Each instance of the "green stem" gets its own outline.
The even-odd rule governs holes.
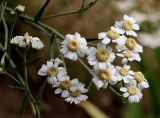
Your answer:
[[[24,109],[28,99],[27,100],[27,95],[25,94],[23,98],[22,103],[20,107],[19,111],[17,115],[17,118],[21,118],[21,115]]]
[[[78,59],[78,60],[86,69],[91,75],[95,75],[94,74],[90,68],[79,58]]]
[[[112,92],[121,97],[123,96],[118,92],[110,85],[108,85],[108,87]]]
[[[5,74],[11,78],[13,80],[20,85],[21,85],[21,82],[18,80],[13,76],[9,73],[8,72],[4,72],[4,74]]]
[[[65,12],[57,14],[55,14],[43,17],[40,19],[43,20],[50,19],[51,18],[63,16],[75,14],[85,12],[86,11],[91,7],[98,1],[96,0],[93,2],[91,3],[93,4],[90,4],[86,7],[84,7],[84,4],[85,0],[82,1],[82,6],[78,9],[74,11]]]
[[[34,97],[33,97],[31,92],[29,88],[28,81],[28,74],[27,63],[27,59],[26,61],[27,57],[27,48],[25,48],[24,55],[24,79],[25,77],[26,90],[25,88],[26,93],[31,101],[31,103],[34,107],[34,109],[36,112],[36,114],[33,114],[38,118],[40,118],[40,114],[39,109],[37,105],[36,103],[35,105],[35,101]]]
[[[51,0],[46,0],[45,3],[41,8],[38,13],[35,17],[35,21],[38,21],[41,17],[43,14],[45,10],[45,9],[49,3],[50,1]]]

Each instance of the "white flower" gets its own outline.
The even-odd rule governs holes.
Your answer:
[[[17,36],[13,38],[10,40],[11,45],[12,44],[14,44],[20,47],[26,47],[26,45],[27,45],[23,36]]]
[[[29,35],[27,31],[25,35],[24,36],[24,37],[26,40],[27,45],[30,45],[31,43],[32,48],[39,50],[37,49],[42,49],[44,46],[42,41],[37,37],[35,37],[29,36]]]
[[[88,90],[84,88],[85,85],[79,82],[77,83],[70,88],[70,95],[64,100],[71,103],[70,104],[74,103],[77,104],[78,104],[82,101],[86,101],[87,98],[88,100],[88,96],[83,93],[89,92],[88,91]]]
[[[12,44],[16,44],[17,46],[22,47],[30,46],[31,44],[32,48],[33,48],[38,50],[43,48],[44,46],[42,41],[37,37],[35,37],[29,36],[27,32],[25,32],[27,33],[23,35],[25,36],[17,36],[11,39],[10,43]]]
[[[25,6],[21,5],[17,5],[19,6],[16,6],[15,10],[17,10],[19,12],[24,12],[25,10]]]
[[[75,33],[74,35],[69,34],[67,35],[66,36],[65,40],[60,44],[62,44],[61,48],[62,47],[60,51],[64,56],[65,57],[74,61],[76,61],[78,59],[78,55],[80,57],[84,57],[88,50],[86,39],[83,37],[81,37],[79,33]]]
[[[43,48],[44,46],[44,45],[40,39],[36,37],[33,37],[31,41],[32,48],[33,48],[38,50]]]
[[[116,54],[118,56],[123,58],[122,61],[123,64],[127,64],[129,62],[127,61],[132,61],[137,60],[135,61],[140,61],[141,59],[139,55],[139,53],[134,53],[131,51],[127,49],[127,50],[124,51]]]
[[[123,97],[129,99],[127,100],[131,103],[137,102],[136,103],[140,102],[140,98],[141,99],[143,94],[141,92],[140,88],[137,87],[137,84],[135,80],[130,80],[130,81],[127,85],[126,83],[126,87],[122,87],[121,86],[120,91],[123,92]]]
[[[129,83],[129,80],[133,79],[133,73],[134,75],[133,71],[130,70],[130,66],[129,65],[125,65],[122,67],[117,66],[116,69],[116,74],[119,79],[119,80],[123,80],[125,84],[126,83]]]
[[[141,89],[145,88],[149,88],[149,86],[148,82],[145,78],[143,74],[140,72],[135,72],[134,74],[134,78],[137,82],[138,83],[137,86]]]
[[[124,16],[124,20],[119,22],[118,21],[115,23],[115,27],[119,28],[120,29],[122,30],[120,31],[125,33],[125,31],[127,35],[134,36],[136,37],[137,35],[135,31],[133,30],[139,30],[139,26],[140,25],[136,24],[136,19],[132,17],[125,15]]]
[[[143,51],[143,47],[137,43],[135,39],[133,38],[129,38],[125,37],[125,38],[119,40],[120,42],[116,47],[117,50],[119,51],[130,50],[134,52],[132,53],[142,53]]]
[[[98,34],[98,39],[102,39],[102,43],[107,44],[111,43],[109,42],[114,42],[118,43],[117,40],[121,39],[119,38],[124,38],[119,34],[123,34],[124,32],[119,29],[112,26],[110,30],[107,32],[102,32]]]
[[[99,43],[97,44],[97,50],[95,47],[91,47],[88,52],[88,57],[87,57],[89,64],[94,66],[94,68],[98,68],[97,67],[102,69],[106,68],[107,65],[110,65],[111,61],[112,63],[115,58],[115,54],[112,52],[112,48],[110,47],[105,48],[107,47],[103,44],[101,43]]]
[[[95,69],[95,75],[94,75],[92,80],[94,84],[95,84],[97,88],[107,88],[108,84],[115,85],[119,80],[118,76],[117,78],[115,74],[116,72],[116,68],[115,70],[114,66],[110,66],[105,69]]]
[[[54,63],[51,61],[47,61],[47,62],[46,66],[44,63],[41,68],[38,72],[38,75],[45,76],[49,75],[47,76],[49,76],[48,79],[48,83],[52,84],[53,82],[54,81],[58,79],[60,79],[67,75],[66,69],[62,67],[59,67],[59,65],[63,62],[58,58],[57,57],[54,61]]]
[[[69,77],[70,76],[66,76],[62,78],[56,81],[55,80],[53,84],[52,82],[52,86],[53,88],[57,87],[54,93],[56,94],[60,94],[61,92],[61,97],[64,98],[68,97],[69,95],[69,90],[72,85],[73,82],[73,85],[75,81],[77,83],[78,80],[76,79],[77,80],[73,80],[71,81]]]

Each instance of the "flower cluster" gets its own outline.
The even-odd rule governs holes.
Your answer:
[[[142,46],[138,44],[135,38],[137,35],[135,30],[139,30],[139,26],[134,18],[124,15],[124,19],[121,21],[117,21],[114,26],[111,26],[110,30],[106,32],[102,32],[98,34],[98,41],[97,45],[91,46],[92,47],[87,46],[87,40],[78,33],[73,34],[75,35],[67,34],[65,39],[61,43],[61,47],[60,51],[60,55],[73,61],[82,60],[79,58],[86,57],[88,62],[93,69],[90,69],[86,64],[85,67],[93,76],[91,83],[93,82],[98,89],[104,89],[108,88],[108,86],[112,87],[112,85],[121,84],[119,92],[123,92],[121,96],[130,102],[139,102],[142,97],[142,90],[149,87],[149,85],[143,74],[140,72],[134,72],[129,64],[132,61],[141,61],[140,55],[143,51]],[[89,97],[85,94],[88,90],[84,88],[85,84],[83,84],[76,78],[71,80],[68,75],[65,67],[61,66],[62,62],[64,64],[65,62],[58,58],[54,60],[52,59],[45,64],[43,64],[41,68],[38,72],[38,75],[47,76],[48,82],[55,90],[54,94],[61,94],[61,97],[66,99],[64,100],[68,102],[77,104],[85,100]],[[25,47],[31,44],[32,48],[39,49],[43,48],[43,44],[39,38],[29,36],[27,32],[24,36],[17,36],[11,39],[11,43],[17,45],[21,47]],[[112,64],[117,58],[118,57],[122,58],[120,66]],[[84,66],[84,64],[86,63],[82,62]]]
[[[32,46],[31,47],[38,50],[43,48],[44,46],[43,42],[37,37],[28,36],[30,35],[26,32],[27,33],[23,35],[25,36],[17,36],[11,39],[10,42],[12,44],[14,44],[20,47],[26,48],[24,47],[28,46]]]
[[[150,86],[149,85],[143,74],[140,72],[136,72],[132,71],[130,65],[128,64],[132,61],[141,61],[140,55],[143,51],[143,50],[142,46],[138,44],[135,38],[137,35],[136,30],[139,30],[139,26],[140,25],[136,24],[136,19],[132,17],[125,15],[124,14],[124,19],[121,21],[117,21],[114,26],[111,26],[110,30],[106,32],[102,32],[98,34],[98,38],[101,42],[97,43],[97,45],[89,47],[87,47],[87,42],[85,38],[81,37],[79,33],[75,33],[74,35],[68,34],[65,39],[61,44],[61,48],[60,52],[64,55],[63,56],[71,60],[75,61],[79,58],[87,56],[88,63],[92,66],[93,66],[93,69],[91,69],[93,76],[92,81],[95,85],[96,87],[100,89],[101,88],[105,89],[109,86],[115,85],[118,83],[122,83],[122,85],[119,91],[123,93],[123,97],[130,102],[139,102],[142,97],[142,93],[141,92],[144,88],[148,88]],[[122,66],[117,66],[113,65],[113,61],[118,57],[122,58],[121,65]]]
[[[71,103],[79,104],[81,101],[85,101],[88,97],[83,93],[86,93],[88,90],[84,88],[84,84],[80,83],[77,78],[71,80],[69,76],[68,77],[67,72],[65,68],[60,66],[60,64],[63,62],[58,58],[54,59],[56,60],[51,61],[47,61],[47,65],[43,64],[41,68],[38,72],[39,75],[44,76],[48,76],[48,83],[52,85],[53,88],[56,88],[54,93],[57,94],[61,94],[61,97],[66,99],[64,100]]]

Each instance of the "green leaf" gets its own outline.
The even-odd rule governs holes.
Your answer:
[[[142,118],[142,114],[140,108],[140,104],[127,104],[125,112],[123,118]]]

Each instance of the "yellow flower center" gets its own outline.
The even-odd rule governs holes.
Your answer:
[[[109,30],[107,33],[107,35],[110,39],[114,40],[118,38],[119,37],[119,33],[113,30]]]
[[[125,44],[127,48],[131,50],[135,48],[137,43],[136,43],[135,39],[131,38],[129,38],[126,40],[126,44]]]
[[[131,31],[132,30],[132,26],[133,26],[131,22],[129,21],[123,21],[122,25],[123,29],[127,31]]]
[[[81,93],[78,89],[75,91],[71,92],[71,96],[74,97],[78,97]]]
[[[104,49],[98,49],[96,53],[96,57],[98,61],[103,62],[107,61],[109,57],[109,53]]]
[[[57,68],[52,67],[47,70],[48,75],[55,76],[59,73],[58,72]]]
[[[140,82],[144,81],[145,77],[144,76],[141,72],[136,72],[134,75],[134,79],[139,82]]]
[[[103,80],[107,80],[108,81],[112,79],[112,75],[110,71],[106,70],[101,70],[99,73],[99,77]]]
[[[134,57],[133,56],[133,55],[131,51],[127,50],[124,52],[124,56],[128,58]]]
[[[134,95],[137,93],[137,88],[133,86],[131,86],[127,88],[129,94]]]
[[[120,71],[119,71],[122,76],[127,76],[129,71],[129,70],[125,68],[121,68]]]
[[[77,40],[71,40],[73,41],[69,41],[67,46],[70,51],[75,52],[79,50],[80,46],[80,42]]]
[[[71,81],[70,80],[67,80],[60,82],[59,87],[63,89],[69,89],[71,86]]]

